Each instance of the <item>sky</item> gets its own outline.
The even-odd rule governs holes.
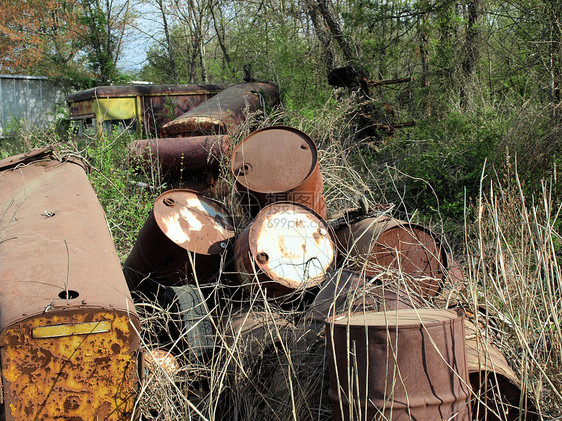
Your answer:
[[[124,47],[121,57],[118,64],[121,70],[126,72],[139,71],[146,62],[146,52],[152,44],[152,38],[160,36],[161,26],[158,12],[156,8],[150,4],[138,1],[130,3],[137,10],[138,16],[133,27],[125,38]]]

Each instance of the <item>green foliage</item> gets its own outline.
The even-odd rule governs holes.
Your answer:
[[[437,211],[445,218],[459,222],[463,221],[464,214],[465,198],[471,199],[478,196],[480,180],[487,159],[491,168],[496,158],[498,147],[505,133],[502,119],[491,111],[485,114],[453,112],[440,121],[428,120],[418,122],[416,127],[408,134],[404,133],[389,141],[386,147],[382,148],[376,159],[378,166],[385,165],[394,167],[406,175],[401,181],[401,187],[391,186],[395,193],[389,192],[397,201],[396,192],[406,192],[403,198],[406,209],[418,209],[422,214],[437,215]]]
[[[143,174],[141,168],[129,161],[127,147],[133,139],[128,133],[114,131],[108,136],[103,135],[101,139],[90,140],[85,151],[85,156],[93,169],[89,177],[91,183],[104,209],[117,251],[121,257],[125,257],[129,252],[136,238],[138,231],[143,225],[151,211],[156,192],[139,186],[135,183],[140,181],[149,184],[154,182],[153,174]]]
[[[129,78],[117,68],[118,55],[121,48],[121,40],[125,26],[130,18],[127,7],[122,7],[118,12],[112,2],[105,4],[97,0],[81,0],[81,13],[79,21],[87,31],[82,38],[81,48],[86,52],[87,60],[99,84],[105,84],[114,83],[118,84],[127,82]]]

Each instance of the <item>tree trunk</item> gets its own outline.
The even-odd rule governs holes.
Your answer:
[[[353,59],[353,52],[351,46],[344,37],[339,23],[334,16],[331,10],[329,0],[316,0],[316,2],[318,9],[324,20],[332,36],[336,41],[340,47],[343,53],[345,59],[348,64],[352,63]]]
[[[231,68],[231,59],[228,53],[225,43],[225,37],[224,28],[220,28],[216,17],[214,9],[218,4],[218,2],[210,3],[209,7],[212,18],[215,31],[219,45],[223,53],[225,61],[228,67]]]
[[[421,66],[421,70],[420,83],[422,88],[428,87],[429,85],[428,75],[429,71],[429,54],[428,50],[429,40],[429,35],[427,29],[429,14],[430,13],[426,12],[423,14],[421,27],[419,33],[419,50]]]
[[[474,74],[479,57],[479,40],[480,36],[479,21],[481,13],[481,0],[470,0],[467,6],[467,24],[464,48],[464,57],[461,66],[463,80],[461,80],[460,91],[461,108],[467,108],[468,104],[469,86],[473,80]]]
[[[160,9],[161,15],[162,13],[163,27],[164,31],[166,40],[168,57],[170,65],[170,69],[173,82],[177,84],[178,78],[177,69],[173,47],[171,42],[171,38],[166,14],[164,9],[163,0],[158,0],[158,5]]]
[[[551,4],[547,4],[548,12],[547,11],[549,29],[549,91],[550,113],[550,122],[552,127],[556,126],[559,122],[560,109],[561,98],[560,87],[562,76],[562,29],[561,25],[562,19],[562,8],[559,3],[555,2]]]
[[[316,36],[322,47],[322,54],[324,63],[328,72],[334,69],[335,65],[334,54],[333,48],[330,37],[326,29],[319,16],[319,8],[317,3],[312,0],[306,0],[306,9],[313,25]]]
[[[198,40],[198,46],[199,58],[201,69],[201,76],[203,84],[208,82],[208,74],[205,59],[205,50],[204,41],[201,34]]]

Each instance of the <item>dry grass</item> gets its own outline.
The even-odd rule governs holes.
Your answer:
[[[194,287],[199,295],[217,297],[207,301],[205,309],[211,327],[210,346],[205,353],[193,357],[183,338],[167,331],[177,315],[172,309],[147,299],[137,309],[142,319],[142,348],[144,353],[163,344],[174,355],[179,367],[168,372],[161,366],[145,371],[137,402],[138,413],[143,420],[237,420],[244,421],[267,420],[332,420],[332,408],[327,395],[328,388],[326,338],[323,324],[314,322],[304,308],[294,309],[281,308],[259,296],[250,296],[240,288],[225,262],[218,280],[204,287]],[[559,263],[562,241],[559,231],[559,198],[553,196],[550,182],[544,181],[541,194],[535,197],[525,197],[520,183],[513,172],[500,180],[483,177],[480,196],[467,206],[477,217],[465,225],[463,253],[455,255],[464,268],[468,293],[462,304],[471,311],[481,310],[479,337],[493,343],[504,354],[519,378],[523,392],[519,408],[535,407],[540,419],[562,419],[562,335],[560,327],[562,276]],[[375,173],[355,155],[357,149],[349,123],[354,117],[350,111],[350,102],[329,103],[326,108],[307,118],[279,113],[264,120],[254,115],[234,138],[236,144],[254,129],[284,122],[305,131],[319,144],[321,171],[324,179],[325,195],[330,212],[356,205],[358,197],[365,196],[370,205],[385,203],[384,186],[392,185],[393,172]],[[241,212],[234,194],[234,183],[229,174],[227,155],[219,191],[215,195],[234,216],[237,229],[243,229],[251,220]],[[108,215],[114,235],[132,247],[130,231],[125,235],[114,228],[120,225],[120,215]],[[259,328],[247,335],[240,332],[240,318],[254,321]],[[424,303],[430,307],[442,307],[451,302],[450,296]],[[399,202],[403,217],[416,218]],[[404,274],[394,273],[395,282],[404,283]],[[495,406],[486,401],[491,410],[498,412]],[[430,216],[439,223],[439,215]]]
[[[559,317],[561,309],[562,279],[560,269],[560,235],[558,231],[560,206],[555,204],[548,182],[543,182],[542,194],[538,197],[525,198],[519,181],[516,177],[508,184],[483,179],[480,198],[475,206],[478,212],[476,224],[466,229],[466,268],[469,282],[470,300],[473,307],[482,306],[488,318],[493,319],[500,331],[489,330],[487,334],[504,353],[518,374],[527,399],[535,405],[542,419],[555,419],[561,417],[562,387],[560,372],[562,337]],[[527,404],[523,399],[520,407],[525,408]]]
[[[332,420],[332,408],[328,398],[327,361],[324,326],[311,320],[305,309],[282,308],[258,296],[250,296],[237,288],[232,273],[223,272],[214,285],[214,294],[221,298],[207,309],[213,324],[212,351],[196,361],[179,352],[176,356],[181,368],[172,377],[160,369],[149,373],[144,379],[138,403],[143,420]],[[548,183],[544,184],[542,197],[525,198],[516,178],[510,183],[491,181],[483,177],[481,194],[473,206],[478,216],[475,223],[467,223],[465,230],[464,255],[455,257],[462,262],[467,282],[467,295],[461,304],[473,312],[480,308],[481,329],[476,333],[499,348],[517,373],[523,391],[520,409],[535,407],[540,419],[561,419],[562,397],[560,309],[562,280],[558,261],[561,239],[557,229],[559,208],[551,194]],[[333,212],[356,204],[358,196],[365,195],[372,206],[385,201],[377,184],[377,177],[355,160],[353,139],[346,122],[350,118],[343,105],[340,113],[325,109],[313,118],[296,121],[295,117],[279,115],[262,122],[255,120],[241,131],[236,140],[241,140],[257,126],[268,126],[288,118],[292,125],[306,131],[319,145],[328,209]],[[237,228],[241,229],[250,222],[239,210],[235,199],[233,181],[226,172],[222,196],[218,197],[236,217]],[[165,326],[169,311],[153,308],[142,316],[145,333]],[[247,336],[240,331],[240,318],[253,321],[261,327]],[[424,302],[428,307],[444,307],[447,297],[443,299]],[[497,406],[484,401],[484,397],[472,397],[481,400],[480,413],[485,405],[498,414]],[[142,344],[145,350],[155,346],[148,340]],[[404,278],[399,272],[395,279],[403,284]]]

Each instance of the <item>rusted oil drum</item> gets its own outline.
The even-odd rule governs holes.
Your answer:
[[[163,126],[162,131],[166,137],[181,136],[214,135],[233,133],[246,119],[247,114],[269,107],[273,107],[279,103],[279,90],[275,84],[267,82],[255,82],[236,85],[228,88]]]
[[[235,269],[242,283],[255,293],[261,288],[267,289],[268,297],[277,297],[296,292],[302,292],[321,283],[324,279],[335,258],[336,251],[332,236],[326,222],[307,207],[294,203],[276,203],[267,206],[260,211],[253,223],[240,234],[235,243]]]
[[[298,129],[282,126],[274,126],[254,131],[234,148],[231,165],[231,170],[236,180],[236,187],[243,196],[242,203],[250,206],[252,214],[256,214],[259,209],[271,203],[282,201],[290,201],[302,204],[312,209],[319,214],[322,218],[326,218],[327,213],[325,200],[323,196],[323,181],[319,170],[318,153],[316,146],[310,137]]]
[[[330,377],[329,397],[332,402],[334,420],[379,419],[431,421],[452,419],[459,420],[470,420],[470,393],[466,357],[464,320],[452,311],[428,309],[408,310],[362,313],[354,315],[337,315],[326,320],[327,347]]]
[[[321,284],[320,289],[309,309],[308,315],[317,322],[323,322],[327,317],[346,312],[383,311],[388,310],[422,308],[424,303],[413,291],[409,291],[402,286],[387,284],[371,284],[365,275],[344,269],[329,272],[325,281]]]
[[[475,419],[484,420],[502,420],[535,419],[532,415],[534,408],[531,401],[526,404],[527,412],[520,415],[519,411],[521,394],[521,385],[519,379],[503,355],[493,344],[489,342],[483,334],[478,332],[476,326],[470,320],[465,320],[467,359],[470,383],[475,394],[480,399],[473,399],[473,412]]]
[[[226,154],[229,142],[229,137],[225,135],[217,136],[197,136],[173,138],[147,139],[137,140],[132,143],[129,149],[130,157],[148,172],[153,168],[158,168],[165,179],[177,179],[186,174],[213,172],[218,170],[222,157]]]
[[[134,247],[124,264],[124,272],[130,289],[148,293],[156,288],[155,283],[168,286],[184,284],[188,281],[196,279],[201,283],[213,278],[220,269],[221,259],[227,247],[227,242],[234,237],[235,233],[228,214],[219,203],[195,191],[184,189],[176,189],[165,192],[156,199],[153,210],[139,233]]]
[[[345,225],[336,230],[336,235],[340,252],[340,259],[343,264],[359,272],[365,272],[367,276],[373,277],[378,275],[381,279],[385,278],[385,272],[390,271],[399,272],[407,277],[409,286],[420,293],[424,297],[435,296],[441,288],[447,263],[447,257],[442,245],[436,235],[423,226],[387,217],[365,219],[350,225]]]
[[[81,165],[52,159],[46,148],[36,155],[32,153],[0,161],[0,203],[3,213],[0,224],[0,351],[5,419],[26,421],[63,419],[84,420],[131,420],[138,378],[137,369],[140,325],[102,209]]]

